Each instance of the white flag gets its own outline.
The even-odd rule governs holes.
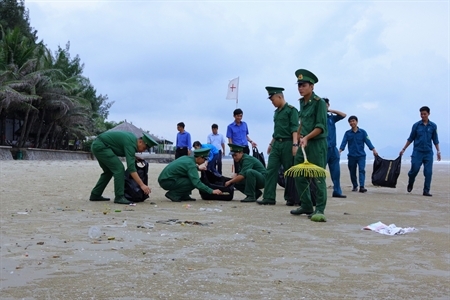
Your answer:
[[[239,81],[239,77],[233,79],[229,82],[228,87],[227,95],[226,99],[231,100],[237,100],[238,98],[238,91]]]

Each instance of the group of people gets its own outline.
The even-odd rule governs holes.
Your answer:
[[[366,162],[365,145],[377,156],[377,152],[370,140],[366,131],[358,127],[358,119],[355,115],[348,118],[348,122],[351,128],[345,132],[340,147],[337,149],[335,124],[346,117],[345,113],[330,108],[330,100],[315,94],[314,87],[318,82],[317,76],[306,69],[300,69],[295,72],[300,99],[300,110],[287,103],[283,95],[284,88],[267,86],[268,98],[276,109],[274,113],[274,131],[266,152],[269,154],[267,168],[256,158],[250,155],[249,143],[254,147],[258,146],[249,136],[248,125],[242,120],[243,114],[241,108],[234,111],[234,122],[228,125],[226,135],[234,162],[234,176],[223,184],[227,186],[232,185],[246,196],[241,202],[255,202],[261,205],[276,205],[276,188],[279,170],[281,166],[286,170],[295,165],[308,161],[324,169],[328,164],[333,185],[332,197],[345,198],[340,185],[340,154],[348,144],[348,167],[352,184],[352,191],[367,192],[365,185],[365,166]],[[207,136],[207,143],[195,142],[191,145],[191,136],[185,129],[185,123],[177,123],[178,132],[176,141],[175,160],[167,165],[158,177],[158,183],[166,192],[165,197],[175,202],[195,200],[190,196],[193,189],[198,189],[205,193],[220,195],[221,189],[212,189],[200,181],[198,171],[207,169],[218,176],[222,173],[222,158],[225,154],[225,138],[218,132],[218,124],[211,125],[212,133]],[[141,152],[157,144],[150,136],[144,133],[140,139],[130,133],[120,132],[105,132],[97,137],[92,146],[92,151],[104,171],[90,195],[90,201],[105,201],[110,199],[101,196],[110,179],[114,176],[115,196],[115,203],[126,204],[130,202],[123,196],[123,180],[124,168],[117,156],[125,156],[127,164],[127,169],[145,193],[150,193],[150,188],[143,184],[136,172],[134,161],[136,152]],[[431,196],[430,191],[432,173],[433,155],[432,142],[437,150],[437,160],[441,159],[436,124],[429,120],[430,109],[425,106],[420,108],[421,120],[413,125],[410,135],[400,154],[413,142],[414,147],[407,191],[412,192],[414,182],[422,164],[424,165],[425,184],[423,191],[423,196]],[[326,222],[325,211],[327,201],[326,178],[297,177],[292,181],[286,181],[284,197],[286,204],[292,206],[294,201],[288,191],[295,185],[301,206],[289,212],[294,215],[306,214],[312,221]],[[315,186],[314,193],[316,203],[313,207],[310,189],[311,184]],[[194,148],[192,157],[190,147]],[[300,146],[305,151],[298,151]]]

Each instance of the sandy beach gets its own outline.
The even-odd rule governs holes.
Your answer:
[[[174,203],[166,199],[156,180],[165,164],[151,164],[149,173],[151,198],[135,206],[119,205],[112,202],[90,202],[88,197],[101,172],[96,161],[0,161],[1,216],[0,299],[450,299],[450,240],[449,163],[435,164],[431,192],[433,197],[422,197],[423,175],[419,173],[412,193],[405,192],[409,164],[403,165],[396,189],[375,187],[370,184],[371,165],[367,166],[366,185],[368,193],[352,192],[347,167],[341,164],[341,183],[346,199],[333,198],[330,178],[326,213],[328,223],[313,223],[304,216],[292,216],[282,197],[283,189],[278,186],[276,206],[260,206],[254,203],[239,203],[245,196],[236,191],[233,201],[204,201],[195,189],[192,196],[198,201]],[[404,235],[387,236],[361,228],[377,221],[402,227],[414,227],[418,230]],[[87,232],[93,226],[100,229],[101,237],[91,238]],[[113,181],[103,195],[113,197]],[[231,161],[226,161],[225,175],[231,174]]]

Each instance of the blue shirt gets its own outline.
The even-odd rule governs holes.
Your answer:
[[[211,144],[202,144],[201,148],[203,149],[206,148],[211,149],[209,153],[208,162],[209,162],[213,159],[214,155],[219,154],[219,150],[213,145]]]
[[[178,132],[177,134],[176,143],[176,147],[187,147],[189,150],[191,146],[191,138],[190,134],[186,131],[182,132]]]
[[[229,124],[227,128],[227,132],[226,137],[231,139],[232,143],[236,145],[243,146],[248,146],[247,135],[249,134],[247,125],[245,122],[241,122],[238,126],[235,121],[234,123]]]
[[[347,143],[348,143],[348,157],[357,157],[366,156],[364,149],[365,143],[371,151],[375,148],[372,144],[365,130],[361,129],[358,127],[356,133],[351,129],[345,132],[340,148],[340,150],[344,150]]]
[[[432,151],[432,145],[431,141],[433,141],[434,145],[440,144],[439,143],[437,131],[437,125],[429,120],[427,126],[421,121],[417,121],[413,126],[408,140],[410,143],[414,141],[414,146],[413,151],[428,152]]]
[[[344,118],[343,116],[335,114],[330,113],[328,114],[327,115],[328,134],[327,139],[329,149],[331,146],[332,148],[336,147],[337,143],[336,142],[336,128],[335,123],[336,123]]]

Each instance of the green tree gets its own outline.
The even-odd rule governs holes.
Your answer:
[[[25,8],[24,1],[22,0],[0,0],[0,25],[4,30],[9,29],[14,30],[12,29],[18,28],[21,33],[30,39],[35,42],[37,39],[37,31],[33,29],[30,25],[29,18],[29,10]]]

